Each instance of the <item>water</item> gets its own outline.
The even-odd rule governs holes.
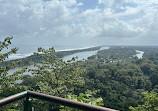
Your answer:
[[[75,53],[74,54],[63,57],[62,59],[65,61],[69,60],[74,57],[78,57],[77,61],[78,60],[85,60],[90,56],[94,55],[99,51],[97,50],[95,51],[88,51]]]
[[[78,59],[76,60],[82,60],[86,59],[90,56],[95,55],[99,50],[94,50],[96,51],[87,51],[75,53],[71,55],[63,57],[62,59],[65,61],[69,60],[73,57],[76,57],[77,55]],[[10,75],[14,73],[16,71],[22,69],[21,67],[17,67],[17,68],[9,70],[8,74],[9,72],[9,76]],[[29,69],[37,69],[32,65],[26,67]],[[32,76],[31,72],[28,72],[28,71],[24,73],[24,75],[28,75]],[[109,47],[102,47],[100,50],[110,49],[109,48]],[[20,83],[23,82],[21,81],[23,80],[19,80],[15,82]],[[23,57],[21,56],[20,56],[19,57]],[[17,57],[19,56],[15,56]]]
[[[16,67],[15,69],[11,69],[8,71],[8,75],[11,75],[18,70],[21,70],[23,68],[21,67]],[[26,66],[28,70],[29,69],[38,69],[36,68],[32,65],[28,65],[30,66]],[[27,71],[22,74],[26,75],[30,75],[31,76],[32,75],[31,72],[30,72]]]
[[[65,61],[72,59],[72,57],[78,57],[77,61],[78,60],[84,60],[88,58],[88,57],[96,54],[99,50],[96,50],[94,51],[87,51],[74,53],[74,54],[63,57],[62,59]],[[14,72],[21,69],[22,68],[16,67],[18,68],[12,69],[9,71],[9,74],[13,74],[13,72]],[[36,68],[32,65],[26,67],[29,69],[33,69]],[[102,47],[100,50],[110,49],[109,48],[109,47]],[[31,72],[25,72],[24,75],[31,75]]]
[[[77,61],[78,60],[85,60],[89,57],[96,54],[99,50],[96,50],[94,51],[87,51],[75,53],[74,54],[63,57],[62,59],[65,61],[69,60],[74,57],[78,57]],[[102,47],[100,50],[110,49],[109,48],[109,47]]]
[[[45,49],[48,49],[52,47],[51,45],[43,45],[39,46],[33,45],[21,45],[17,46],[11,45],[13,46],[10,46],[8,50],[4,50],[2,53],[9,51],[9,49],[16,47],[20,48],[19,49],[17,52],[17,54],[13,54],[9,56],[10,57],[6,60],[12,60],[16,59],[23,58],[27,57],[31,55],[35,52],[37,52],[38,47],[41,47]],[[83,46],[79,46],[67,45],[55,45],[53,46],[56,51],[66,51],[79,49],[83,49],[93,47],[91,46],[85,46],[87,47]]]

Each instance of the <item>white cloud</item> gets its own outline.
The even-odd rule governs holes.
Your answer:
[[[158,0],[98,0],[98,4],[102,4],[106,7],[101,8],[89,9],[85,9],[85,11],[81,11],[81,7],[86,5],[82,3],[75,0],[18,0],[14,1],[8,0],[0,0],[0,30],[1,36],[15,35],[15,39],[18,41],[26,40],[25,42],[33,43],[35,39],[40,43],[46,41],[53,41],[64,40],[66,39],[72,41],[79,40],[82,42],[88,40],[96,41],[96,39],[103,38],[107,39],[111,38],[111,43],[119,38],[125,40],[129,40],[132,38],[142,39],[150,35],[156,37],[158,26],[158,18],[156,15],[158,11],[158,7],[154,4],[158,4]]]
[[[76,4],[79,6],[83,6],[83,3],[79,2],[81,3]]]
[[[120,7],[118,6],[122,6],[120,5],[125,1],[123,0],[98,0],[99,5],[100,4],[103,4],[109,8],[115,8],[113,9]]]
[[[48,2],[44,2],[41,0],[30,0],[24,1],[26,0],[21,1],[19,0],[10,2],[10,0],[4,0],[6,1],[2,1],[0,5],[0,10],[4,10],[0,12],[0,17],[1,25],[0,23],[1,30],[3,29],[4,31],[9,32],[14,35],[20,34],[27,34],[37,32],[41,30],[41,27],[44,27],[46,31],[47,29],[52,30],[57,27],[59,27],[63,24],[69,22],[70,18],[71,20],[71,15],[77,10],[69,8],[67,8],[77,4],[75,0],[64,1],[60,2],[57,0],[50,1]]]

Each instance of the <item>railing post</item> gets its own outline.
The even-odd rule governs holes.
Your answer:
[[[26,97],[25,101],[24,99],[24,111],[32,111],[32,105],[30,101],[29,102],[29,97]]]

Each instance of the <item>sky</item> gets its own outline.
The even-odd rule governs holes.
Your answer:
[[[158,0],[0,0],[0,40],[2,40],[8,36],[14,36],[13,44],[18,45],[67,45],[71,44],[79,46],[85,46],[108,45],[158,45]]]

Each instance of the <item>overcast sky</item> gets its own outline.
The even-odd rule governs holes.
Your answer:
[[[0,40],[3,40],[7,36],[14,36],[13,44],[39,45],[65,45],[70,44],[86,46],[99,45],[107,45],[111,44],[116,45],[158,45],[158,0],[0,0]]]

